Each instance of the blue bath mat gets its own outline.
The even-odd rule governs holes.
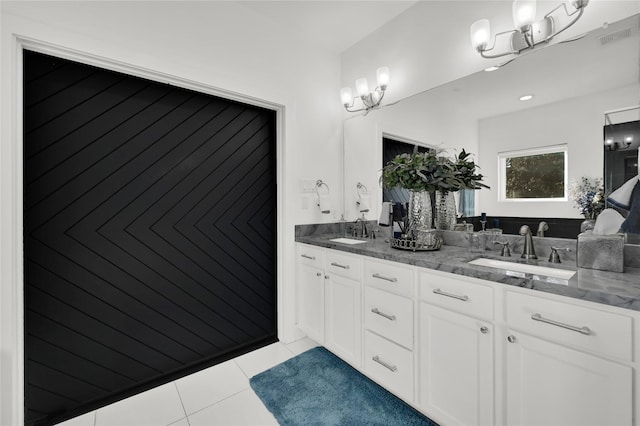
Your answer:
[[[251,378],[250,385],[282,426],[305,425],[412,425],[437,426],[437,424],[421,414],[338,358],[323,347],[316,347]]]

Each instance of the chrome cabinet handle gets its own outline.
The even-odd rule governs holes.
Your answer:
[[[437,288],[433,290],[433,293],[436,294],[456,299],[463,301],[468,301],[469,297],[465,295],[458,295],[450,293],[448,293],[443,291],[438,288]]]
[[[310,256],[306,254],[301,254],[301,257],[306,258],[311,260],[315,260],[317,258],[314,256]]]
[[[372,308],[371,311],[373,313],[383,317],[389,320],[394,321],[396,320],[396,316],[394,315],[390,315],[382,312],[377,309],[379,308]]]
[[[332,261],[331,265],[337,267],[347,270],[350,269],[349,265],[343,265],[333,262]]]
[[[531,316],[532,320],[541,322],[556,326],[563,328],[580,333],[584,335],[590,335],[591,331],[589,327],[585,326],[581,327],[571,325],[559,322],[546,318],[542,317],[539,313],[536,313]]]
[[[375,274],[372,274],[372,277],[383,280],[389,281],[394,283],[398,281],[398,279],[394,277],[386,277],[381,275],[377,273],[373,273]]]
[[[397,367],[393,365],[391,365],[383,361],[376,355],[377,356],[373,356],[372,359],[374,362],[379,363],[379,364],[393,372],[395,372],[397,371]]]
[[[319,277],[322,276],[322,273],[318,272],[315,274]]]
[[[480,329],[481,333],[483,334],[487,334],[489,331],[488,327],[484,326],[483,325]]]
[[[512,335],[509,335],[507,338],[508,342],[513,343],[517,342],[516,341],[516,337]]]

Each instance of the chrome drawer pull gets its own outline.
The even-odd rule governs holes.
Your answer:
[[[438,288],[437,288],[433,290],[433,293],[444,296],[449,297],[463,301],[468,301],[469,297],[465,295],[460,296],[455,294],[449,293],[443,291]]]
[[[580,327],[570,325],[559,322],[542,317],[539,313],[536,313],[531,316],[532,320],[538,321],[549,324],[577,332],[586,335],[590,335],[591,331],[589,327],[586,326]]]
[[[343,265],[333,262],[332,261],[331,265],[337,267],[347,270],[350,269],[349,265]]]
[[[306,258],[311,260],[315,260],[317,258],[314,256],[310,256],[306,254],[301,254],[301,257]]]
[[[378,308],[372,308],[371,311],[373,313],[381,316],[389,320],[394,321],[396,320],[396,316],[394,315],[392,315],[386,314],[378,310]]]
[[[381,360],[380,360],[379,356],[375,355],[377,356],[373,356],[372,359],[374,362],[379,363],[379,364],[393,372],[395,372],[397,371],[397,367],[395,366],[393,366]]]
[[[394,277],[386,277],[381,275],[377,273],[373,273],[375,274],[372,274],[372,277],[383,280],[389,281],[394,283],[398,281],[398,279]]]

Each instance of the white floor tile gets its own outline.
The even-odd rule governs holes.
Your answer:
[[[167,425],[181,419],[186,417],[178,392],[174,383],[169,383],[97,410],[95,426],[152,426]]]
[[[79,416],[58,424],[58,426],[94,426],[95,422],[95,411],[93,412],[87,413],[83,415]]]
[[[253,391],[249,389],[193,414],[188,417],[190,426],[211,426],[215,425],[236,426],[258,426],[279,425],[276,420]]]
[[[177,422],[172,423],[169,425],[167,426],[190,426],[187,418],[183,418],[185,419],[178,420]]]
[[[292,352],[287,349],[285,345],[280,342],[275,343],[256,350],[236,358],[234,360],[249,378],[276,365],[285,361],[293,356]]]
[[[314,347],[319,346],[319,344],[313,340],[307,337],[301,338],[303,339],[298,340],[286,345],[287,348],[296,356]]]
[[[248,379],[238,365],[232,360],[230,360],[182,378],[175,382],[181,399],[187,415],[195,412],[235,394],[250,387]]]

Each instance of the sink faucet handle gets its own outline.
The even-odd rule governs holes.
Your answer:
[[[502,245],[501,256],[510,257],[511,255],[509,247],[509,242],[507,241],[504,242],[500,241],[493,241],[494,244],[497,244]]]
[[[552,246],[550,255],[548,261],[552,263],[561,263],[560,258],[558,252],[558,250],[569,252],[571,251],[571,248],[565,247],[556,247]]]

